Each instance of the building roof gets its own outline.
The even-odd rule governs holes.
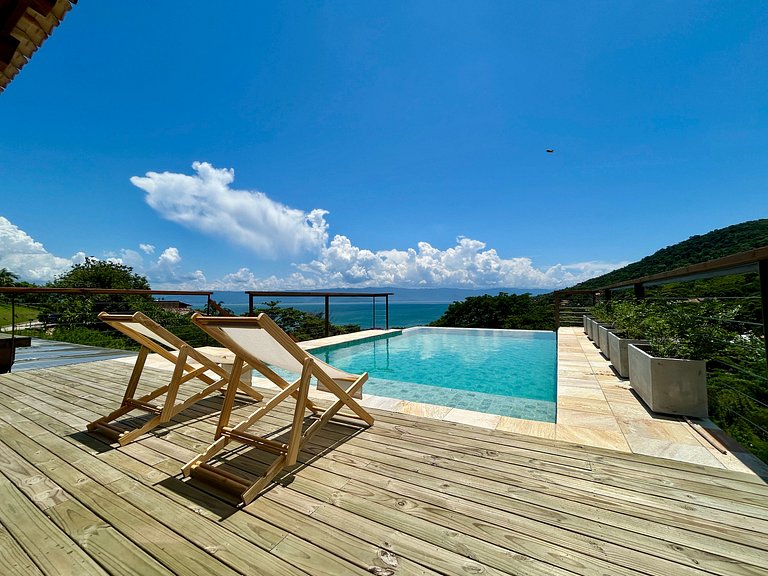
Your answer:
[[[58,25],[77,0],[0,0],[0,92],[4,91],[6,87]]]

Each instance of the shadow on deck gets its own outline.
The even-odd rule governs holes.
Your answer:
[[[376,410],[374,427],[355,434],[337,425],[320,432],[302,453],[298,465],[246,508],[206,484],[181,478],[180,467],[211,442],[221,399],[216,395],[192,407],[170,424],[120,449],[98,435],[84,432],[86,423],[118,406],[132,366],[122,362],[104,361],[17,372],[0,376],[0,537],[6,574],[74,573],[79,574],[470,574],[721,574],[764,574],[768,559],[768,484],[754,475]],[[271,457],[249,448],[225,456],[221,462],[241,474],[258,474]],[[280,409],[258,424],[257,434],[285,429],[291,414]],[[169,373],[148,369],[142,387],[167,378]],[[242,416],[254,409],[245,399],[235,411]]]

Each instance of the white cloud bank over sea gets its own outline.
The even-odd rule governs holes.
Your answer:
[[[206,162],[194,162],[194,175],[150,172],[143,177],[133,176],[131,182],[146,193],[145,200],[161,217],[204,235],[249,248],[258,261],[290,260],[295,271],[286,276],[259,276],[246,266],[218,278],[211,278],[201,269],[190,270],[185,263],[180,248],[172,246],[159,250],[157,241],[138,242],[136,248],[106,248],[102,254],[90,256],[125,264],[148,278],[153,288],[203,290],[276,290],[387,286],[417,288],[457,287],[464,288],[486,288],[505,287],[550,289],[565,287],[623,266],[628,263],[582,262],[538,268],[528,257],[504,258],[482,241],[459,236],[454,246],[441,250],[422,240],[414,248],[372,251],[355,245],[347,236],[338,234],[330,238],[325,210],[318,208],[307,211],[289,207],[273,200],[262,192],[232,189],[234,170],[216,168]],[[44,283],[68,271],[73,264],[83,262],[86,255],[82,251],[68,258],[55,255],[5,218],[0,215],[0,268],[7,268],[26,281]]]

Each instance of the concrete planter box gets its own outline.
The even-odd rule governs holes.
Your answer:
[[[596,342],[602,353],[610,360],[610,355],[608,335],[613,329],[613,325],[600,323],[597,328],[597,332],[598,336]]]
[[[593,321],[592,338],[594,344],[598,347],[600,346],[600,326],[607,326],[609,324],[597,321]]]
[[[595,321],[593,318],[589,317],[587,318],[586,319],[586,332],[589,339],[593,339],[593,326]]]
[[[589,330],[588,324],[591,322],[592,318],[586,315],[583,315],[583,329],[585,334],[588,334]]]
[[[592,341],[596,343],[598,337],[597,330],[598,323],[595,319],[591,318],[589,321],[588,330],[588,336]]]
[[[684,360],[651,356],[646,345],[629,344],[628,351],[630,385],[653,412],[698,417],[707,417],[706,362],[698,360]]]
[[[608,343],[610,352],[609,357],[612,364],[621,377],[625,378],[629,378],[629,367],[628,344],[647,344],[646,340],[638,339],[629,339],[622,337],[621,333],[611,332],[608,332]]]

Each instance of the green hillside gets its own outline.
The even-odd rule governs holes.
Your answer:
[[[768,245],[768,218],[746,222],[715,230],[702,235],[695,235],[684,241],[662,249],[636,262],[601,276],[594,278],[572,287],[576,289],[585,289],[598,288],[623,281],[663,272],[677,268],[718,258]]]

